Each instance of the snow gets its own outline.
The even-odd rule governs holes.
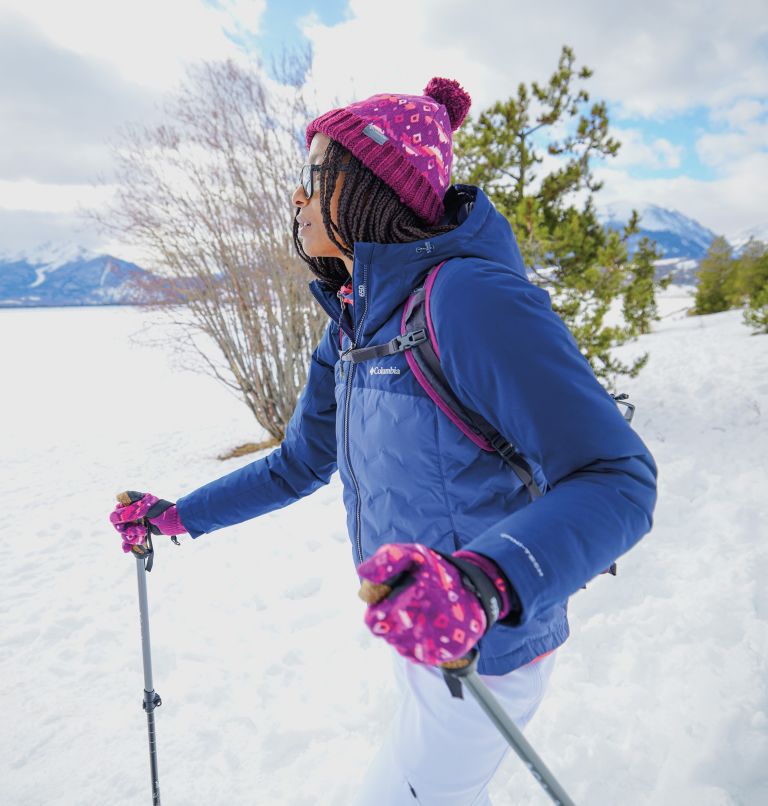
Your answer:
[[[34,266],[40,266],[48,270],[53,270],[69,263],[88,260],[97,257],[98,254],[74,242],[47,241],[33,247],[22,250],[0,250],[0,260],[7,262],[26,262]]]
[[[675,233],[696,243],[701,243],[706,248],[713,238],[714,234],[694,220],[677,211],[650,204],[638,205],[622,201],[618,201],[603,206],[598,209],[598,216],[602,222],[614,222],[624,224],[629,221],[633,209],[636,209],[640,217],[640,227],[644,230],[654,232],[668,232]]]
[[[768,226],[757,226],[745,229],[731,235],[728,239],[736,254],[739,254],[745,245],[752,239],[768,244]]]
[[[768,558],[767,554],[768,336],[751,336],[738,311],[688,319],[690,291],[672,286],[662,299],[663,320],[626,353],[649,350],[652,359],[639,378],[620,384],[638,406],[635,425],[660,464],[660,497],[654,531],[619,562],[619,577],[601,576],[571,600],[572,638],[560,649],[549,692],[526,735],[577,803],[599,806],[751,806],[768,802]],[[264,437],[246,409],[212,379],[179,370],[155,340],[173,338],[150,311],[113,308],[0,310],[0,370],[8,382],[0,399],[3,444],[0,493],[5,538],[0,543],[0,700],[5,726],[0,735],[0,803],[19,805],[133,804],[151,802],[135,568],[106,519],[116,492],[130,487],[174,498],[253,459],[248,456],[222,463],[214,457],[229,447]],[[168,805],[285,804],[289,806],[348,805],[394,706],[389,649],[364,628],[337,475],[328,487],[282,511],[175,546],[159,540],[155,567],[148,579],[155,688],[164,700],[156,713],[161,792]],[[550,802],[511,753],[491,784],[495,806],[541,805]]]
[[[696,268],[698,265],[698,261],[693,259],[682,259],[674,257],[672,258],[664,258],[653,262],[655,266],[664,268],[671,267],[682,270],[688,270]]]
[[[98,257],[97,253],[91,251],[73,242],[56,243],[48,241],[31,248],[23,250],[0,250],[0,263],[6,263],[25,262],[35,269],[35,279],[28,288],[36,288],[45,282],[47,275],[64,266],[77,262],[84,262]]]
[[[74,243],[60,244],[46,243],[32,249],[17,251],[5,251],[0,254],[0,261],[9,263],[16,262],[25,262],[32,266],[36,267],[36,279],[30,287],[34,287],[41,284],[45,279],[45,275],[63,266],[76,262],[83,262],[98,257],[96,253],[86,249]]]

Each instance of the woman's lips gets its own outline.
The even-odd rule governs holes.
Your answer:
[[[311,225],[307,222],[299,222],[299,227],[298,232],[299,236],[303,235],[306,231]]]

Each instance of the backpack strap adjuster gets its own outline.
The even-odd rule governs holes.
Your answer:
[[[428,337],[426,329],[422,328],[415,331],[408,332],[405,334],[395,337],[390,344],[397,342],[397,351],[400,352],[414,347],[426,341]]]
[[[395,337],[386,344],[350,350],[341,355],[341,360],[351,362],[355,364],[370,360],[384,357],[411,349],[428,340],[428,335],[425,327]]]
[[[510,442],[498,432],[488,440],[497,453],[501,455],[504,460],[508,462],[512,459],[520,458],[520,454],[511,442]]]

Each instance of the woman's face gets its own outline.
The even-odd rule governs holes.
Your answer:
[[[297,209],[296,219],[299,225],[298,234],[304,252],[310,257],[330,257],[346,259],[339,247],[330,240],[326,231],[321,212],[320,189],[322,179],[321,170],[314,169],[313,174],[313,192],[311,198],[308,198],[304,189],[300,183],[292,195],[292,202]],[[312,165],[320,165],[330,140],[326,135],[317,132],[312,140],[307,162]],[[331,199],[330,212],[332,221],[337,224],[338,201],[345,174],[340,173]]]

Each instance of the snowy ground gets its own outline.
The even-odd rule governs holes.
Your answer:
[[[660,465],[660,496],[654,532],[620,562],[618,578],[601,577],[571,600],[572,639],[561,649],[548,696],[527,734],[577,802],[594,806],[720,806],[768,804],[768,549],[768,337],[752,337],[736,312],[686,319],[687,291],[672,288],[663,299],[664,318],[639,347],[651,351],[651,361],[638,379],[623,384],[639,407],[635,423]],[[107,520],[114,494],[127,487],[173,498],[252,459],[247,457],[220,463],[214,456],[228,447],[262,437],[245,408],[211,379],[173,370],[166,351],[130,340],[151,317],[133,309],[0,310],[0,370],[2,374],[0,484],[3,538],[0,544],[0,803],[12,806],[150,803],[134,560],[123,554]],[[177,546],[162,543],[149,582],[155,686],[165,702],[157,712],[161,790],[164,804],[192,806],[234,805],[343,806],[349,802],[393,707],[388,649],[365,630],[345,528],[337,477],[330,486],[287,510]],[[549,803],[512,755],[494,779],[492,792],[496,806]]]

